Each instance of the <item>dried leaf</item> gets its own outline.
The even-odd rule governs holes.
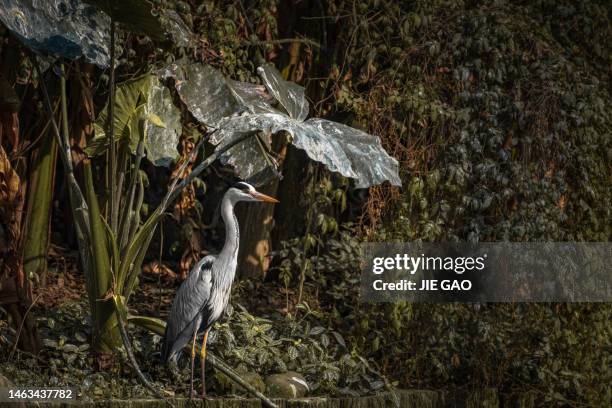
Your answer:
[[[8,157],[1,145],[0,148],[0,205],[5,205],[12,206],[18,195],[19,191],[20,180],[18,175],[12,167]]]
[[[20,101],[18,96],[8,80],[3,76],[5,75],[0,74],[0,111],[5,112],[19,112]]]

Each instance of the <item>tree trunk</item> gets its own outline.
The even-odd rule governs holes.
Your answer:
[[[238,259],[238,272],[241,277],[249,277],[263,279],[268,271],[270,260],[269,254],[271,247],[271,232],[274,227],[274,205],[265,204],[237,206],[236,212],[240,227],[240,247]],[[272,150],[278,155],[279,168],[282,168],[287,148],[287,141],[283,134],[273,136]],[[276,196],[279,184],[278,178],[268,184],[258,187],[259,191],[272,196]]]
[[[283,168],[283,179],[279,184],[277,192],[277,197],[280,203],[276,205],[274,217],[275,215],[276,226],[272,234],[272,246],[277,249],[281,242],[300,235],[303,233],[305,223],[304,198],[303,194],[307,172],[308,158],[304,152],[296,148],[289,146]]]

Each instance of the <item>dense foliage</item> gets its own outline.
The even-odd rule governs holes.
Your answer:
[[[382,1],[337,3],[331,7],[351,23],[338,25],[347,48],[344,63],[331,67],[335,79],[332,111],[342,112],[374,133],[383,135],[386,146],[403,164],[405,188],[398,192],[380,188],[371,190],[364,232],[369,239],[384,241],[442,240],[495,241],[609,241],[612,230],[610,220],[612,147],[609,96],[610,37],[609,8],[599,2],[416,2],[409,5]],[[535,391],[541,401],[597,405],[611,400],[610,305],[357,305],[341,300],[356,297],[357,259],[333,271],[331,276],[325,265],[333,265],[337,250],[332,243],[323,257],[314,255],[311,282],[316,282],[321,304],[332,307],[331,325],[344,324],[354,335],[350,338],[364,354],[378,362],[381,369],[404,386],[495,386],[507,392]]]

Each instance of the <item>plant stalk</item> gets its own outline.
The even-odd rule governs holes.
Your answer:
[[[109,95],[107,125],[107,136],[109,139],[109,163],[107,168],[109,184],[108,189],[109,197],[108,204],[110,207],[111,225],[111,229],[115,235],[117,232],[116,213],[118,209],[115,199],[117,193],[116,188],[116,149],[114,135],[114,115],[115,93],[115,21],[111,16],[110,37],[110,54]]]
[[[46,286],[47,263],[47,255],[50,232],[50,212],[53,195],[53,188],[55,180],[55,167],[57,155],[57,139],[43,130],[46,135],[43,139],[41,145],[34,153],[31,175],[31,182],[28,189],[26,228],[25,229],[25,240],[23,250],[23,266],[26,276],[37,275],[41,282],[41,286]]]
[[[167,399],[163,397],[159,391],[150,383],[142,371],[134,355],[129,338],[129,336],[119,309],[116,305],[115,310],[117,318],[119,329],[125,350],[128,357],[131,363],[133,368],[143,385],[157,397],[165,401],[169,406],[174,407]]]
[[[93,257],[93,264],[95,277],[94,310],[94,345],[98,351],[106,351],[106,347],[116,345],[118,338],[117,334],[114,330],[115,322],[113,318],[113,306],[109,300],[108,296],[112,287],[112,281],[110,252],[103,219],[99,208],[97,196],[95,192],[90,159],[86,159],[83,163],[88,204],[90,209],[89,213],[90,217],[91,234],[90,238]]]

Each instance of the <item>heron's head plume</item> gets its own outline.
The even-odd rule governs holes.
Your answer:
[[[274,203],[280,202],[274,198],[259,192],[251,185],[245,182],[238,182],[230,188],[226,194],[231,198],[233,202],[246,201],[256,201]]]

